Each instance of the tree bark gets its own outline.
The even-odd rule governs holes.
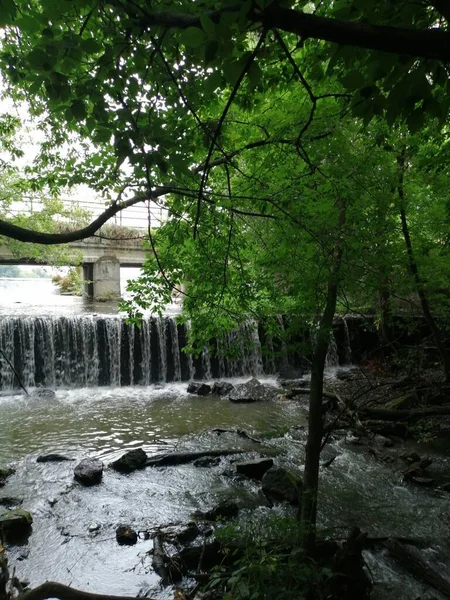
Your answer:
[[[417,263],[415,259],[406,214],[405,205],[404,182],[404,175],[406,168],[406,160],[405,151],[403,151],[397,158],[397,162],[399,169],[399,174],[398,193],[400,201],[400,216],[403,236],[407,250],[409,270],[413,278],[423,313],[441,357],[442,361],[444,374],[446,381],[450,381],[450,355],[445,347],[440,331],[431,312],[429,301],[419,273]]]
[[[338,288],[338,279],[343,253],[343,229],[346,217],[346,206],[345,201],[339,201],[340,210],[338,228],[334,251],[334,258],[329,277],[327,289],[326,303],[318,328],[316,341],[314,345],[311,372],[308,429],[300,520],[304,529],[304,548],[307,554],[312,554],[315,546],[318,483],[323,430],[322,409],[323,387],[323,377],[326,358],[336,305]]]

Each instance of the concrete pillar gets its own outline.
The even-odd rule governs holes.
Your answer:
[[[120,299],[120,263],[118,259],[112,256],[104,256],[97,260],[93,266],[93,296],[94,300],[102,301],[115,300]]]
[[[85,297],[92,299],[94,294],[93,277],[93,263],[85,263],[82,265],[83,271],[83,292]]]

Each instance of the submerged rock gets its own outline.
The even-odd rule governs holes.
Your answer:
[[[234,388],[233,384],[226,382],[222,381],[218,381],[214,383],[214,384],[211,391],[211,395],[220,397],[225,396],[230,393],[231,393]]]
[[[190,382],[187,388],[187,392],[191,394],[193,394],[201,396],[205,396],[210,394],[211,392],[211,388],[212,387],[207,384],[198,382]]]
[[[16,472],[14,468],[10,467],[0,467],[0,487],[2,487],[5,483],[7,478]]]
[[[119,525],[116,530],[116,538],[117,542],[121,545],[133,545],[137,543],[138,537],[137,532],[127,525]]]
[[[49,388],[38,388],[32,391],[31,395],[32,397],[41,398],[52,399],[56,398],[56,394],[55,391]]]
[[[275,390],[268,388],[259,382],[256,378],[253,378],[245,383],[236,385],[233,390],[229,393],[228,398],[231,401],[235,403],[249,403],[273,399],[276,393]]]
[[[138,448],[127,452],[121,457],[115,461],[111,463],[111,467],[115,470],[124,473],[130,473],[136,470],[144,468],[146,465],[148,457],[144,450],[142,448]]]
[[[41,455],[37,457],[36,462],[38,463],[55,462],[59,462],[70,461],[71,459],[63,455],[62,455],[55,453],[51,453],[46,455]]]
[[[0,514],[0,530],[4,533],[6,538],[11,542],[28,535],[31,531],[31,526],[33,521],[31,513],[23,509],[18,508],[6,511]]]
[[[298,506],[301,502],[302,490],[302,481],[300,477],[288,470],[280,467],[278,468],[273,467],[266,472],[262,479],[262,489],[265,494],[274,499],[289,502],[290,504]]]
[[[4,506],[8,508],[20,506],[22,504],[23,500],[18,498],[12,497],[1,497],[0,500],[0,506]]]
[[[261,480],[266,472],[273,466],[273,459],[269,458],[262,458],[258,460],[248,461],[239,462],[235,463],[236,472],[250,478]]]
[[[220,457],[205,456],[197,459],[192,464],[196,467],[211,467],[216,466],[221,463],[220,462]]]
[[[86,486],[97,484],[101,482],[103,473],[103,462],[99,460],[90,458],[86,458],[81,461],[74,469],[74,476],[77,481]]]

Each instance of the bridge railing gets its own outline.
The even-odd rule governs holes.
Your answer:
[[[152,229],[160,226],[166,222],[168,217],[168,211],[154,203],[143,202],[127,208],[119,212],[113,217],[108,222],[105,226],[112,225],[136,230],[147,231],[149,224]],[[98,216],[107,208],[108,204],[100,199],[66,198],[61,198],[66,209],[80,208],[86,214],[87,220],[95,219]],[[12,216],[19,214],[31,215],[43,211],[43,203],[38,199],[31,197],[25,197],[19,202],[13,203],[8,210],[8,214]]]

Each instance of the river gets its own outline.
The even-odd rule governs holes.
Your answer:
[[[106,468],[103,483],[90,489],[73,482],[73,468],[78,460],[87,456],[101,459],[106,465],[128,449],[142,447],[150,454],[173,449],[244,448],[251,457],[261,450],[261,446],[232,433],[219,435],[210,431],[215,427],[244,429],[256,436],[270,434],[263,447],[268,452],[277,451],[276,463],[301,472],[304,452],[304,428],[307,417],[306,403],[279,399],[262,403],[235,405],[224,399],[192,396],[186,392],[187,384],[182,382],[161,382],[150,385],[87,387],[59,386],[53,399],[6,389],[0,397],[0,465],[12,465],[17,469],[0,492],[1,497],[17,497],[34,516],[33,531],[26,546],[8,548],[11,563],[18,577],[28,579],[33,586],[50,579],[94,592],[133,595],[143,588],[162,600],[173,598],[173,592],[159,590],[159,579],[151,570],[151,540],[140,539],[135,547],[118,546],[114,531],[123,522],[142,532],[167,523],[188,522],[193,511],[209,509],[220,500],[235,494],[250,501],[258,489],[253,482],[228,477],[232,459],[223,457],[219,465],[205,468],[188,465],[164,468],[150,468],[124,476]],[[446,493],[414,487],[401,481],[401,474],[396,468],[377,462],[350,435],[333,439],[326,450],[339,455],[330,467],[321,470],[320,507],[320,526],[333,536],[342,537],[349,526],[358,525],[372,536],[409,536],[431,540],[432,549],[427,551],[433,561],[443,560],[449,551],[450,504]],[[413,600],[417,598],[442,598],[399,570],[382,551],[365,554],[377,584],[373,596],[378,599]],[[33,291],[21,305],[14,305],[14,295],[9,295],[9,305],[2,294],[1,314],[23,316],[86,313],[88,305],[81,299],[56,296],[50,300],[43,291],[48,282],[32,280]],[[243,518],[252,519],[289,510],[279,507],[241,510]],[[63,453],[73,460],[61,463],[36,463],[36,457],[51,452]],[[439,469],[448,471],[450,454],[431,452]],[[274,378],[260,376],[269,385],[277,385]]]

